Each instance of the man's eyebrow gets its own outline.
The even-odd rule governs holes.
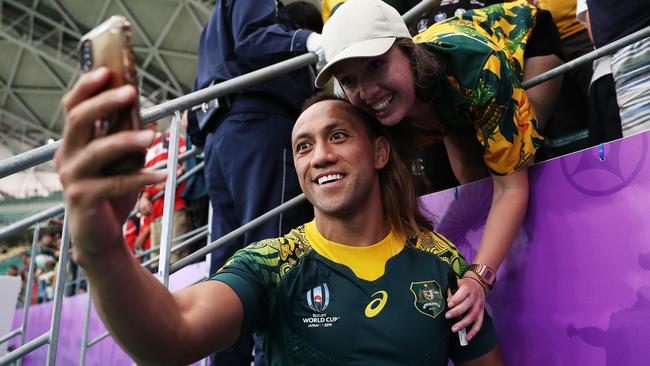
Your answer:
[[[333,130],[346,124],[346,122],[342,121],[332,121],[323,127],[322,130],[329,132]],[[308,132],[303,132],[296,135],[292,142],[293,143],[294,143],[299,140],[305,138],[310,138],[314,133],[310,131]]]

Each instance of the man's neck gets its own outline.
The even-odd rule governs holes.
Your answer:
[[[366,211],[361,214],[350,217],[334,217],[317,212],[315,214],[315,220],[316,226],[321,235],[328,240],[341,244],[353,246],[367,246],[375,244],[384,239],[389,233],[391,229],[389,221],[380,206],[378,210]]]

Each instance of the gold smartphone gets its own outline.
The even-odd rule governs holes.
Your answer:
[[[81,63],[81,68],[84,73],[100,67],[108,67],[111,71],[111,78],[107,88],[114,88],[129,84],[134,86],[137,91],[137,83],[132,43],[132,34],[130,24],[125,17],[116,15],[107,20],[82,37],[80,41]],[[106,119],[95,121],[95,138],[101,137],[124,130],[139,130],[142,124],[139,112],[139,102],[137,99],[132,107],[115,112]],[[144,165],[144,152],[130,154],[107,166],[104,170],[105,175],[111,175],[127,173],[139,169]]]

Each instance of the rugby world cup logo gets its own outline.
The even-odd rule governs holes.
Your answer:
[[[326,310],[329,304],[330,296],[328,287],[326,283],[321,284],[308,291],[306,295],[308,304],[311,310],[315,312],[320,313]]]

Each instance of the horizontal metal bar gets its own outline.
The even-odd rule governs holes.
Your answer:
[[[21,154],[15,155],[4,160],[0,161],[0,179],[40,164],[50,161],[53,157],[55,152],[61,144],[62,140],[57,141],[31,150]]]
[[[439,7],[441,0],[423,0],[408,11],[402,15],[402,17],[407,25],[411,25],[413,23],[417,21],[430,12]]]
[[[199,227],[177,237],[173,239],[173,243],[178,241],[183,240],[196,234],[204,230],[207,230],[207,225],[206,225]],[[140,258],[153,252],[157,251],[160,247],[154,247],[146,250],[137,254],[136,258]]]
[[[82,276],[81,276],[76,279],[71,281],[66,281],[65,283],[65,287],[67,288],[71,286],[73,286],[82,282],[86,281],[86,278]]]
[[[172,242],[176,242],[184,240],[187,238],[191,237],[200,232],[204,230],[207,230],[207,225],[202,225],[204,226],[199,227],[181,235],[174,238]]]
[[[0,161],[0,179],[13,174],[52,160],[58,148],[59,148],[63,140],[57,140],[56,142],[38,147],[23,153],[15,155],[4,160]],[[166,163],[162,163],[154,167],[157,169],[161,169],[166,167]],[[191,153],[193,155],[199,152],[194,148],[183,154]],[[191,156],[183,155],[185,160]],[[180,155],[178,159],[182,159]]]
[[[88,341],[87,347],[90,347],[108,337],[110,334],[107,330],[106,332],[95,338],[89,342]]]
[[[25,355],[29,353],[43,345],[48,343],[51,331],[50,330],[20,347],[7,354],[0,358],[0,365],[7,365],[16,360],[20,359]]]
[[[25,218],[5,227],[0,228],[0,239],[7,237],[23,230],[35,224],[46,220],[59,215],[63,214],[64,210],[64,204],[60,204],[50,208],[26,218]]]
[[[1,344],[22,333],[22,329],[20,328],[18,328],[10,332],[1,338],[0,339],[0,344]]]
[[[258,217],[236,229],[186,257],[171,265],[170,270],[170,274],[175,272],[192,263],[196,260],[204,257],[216,248],[226,243],[231,240],[236,238],[257,227],[277,215],[292,208],[305,201],[306,199],[305,194],[301,194]]]
[[[145,251],[141,252],[140,252],[135,256],[138,258],[140,258],[158,250],[160,248],[156,247],[154,247],[152,248],[146,249]]]
[[[197,155],[200,151],[196,146],[194,146],[189,150],[188,150],[181,154],[179,154],[178,161],[181,162],[186,160],[193,156]],[[158,163],[146,169],[151,170],[158,170],[165,169],[167,165],[167,160]]]
[[[251,72],[222,82],[146,109],[141,115],[144,121],[153,121],[168,116],[178,110],[184,110],[189,108],[217,98],[226,95],[236,92],[260,82],[269,80],[285,73],[293,71],[311,64],[317,62],[317,56],[310,52]]]
[[[178,178],[177,185],[179,185],[190,178],[191,176],[199,171],[204,168],[205,163],[201,162]],[[164,193],[165,192],[161,190],[155,195],[151,198],[152,202],[163,197]]]
[[[176,252],[193,243],[200,239],[207,237],[208,231],[207,229],[179,244],[171,249],[171,253],[172,253]],[[154,263],[159,261],[160,256],[157,256],[143,263],[142,264],[143,267],[147,267]]]
[[[555,68],[523,83],[522,84],[523,88],[526,89],[530,88],[563,74],[583,64],[596,60],[600,58],[614,53],[620,49],[638,41],[642,39],[650,37],[650,26],[647,27],[593,51]]]

